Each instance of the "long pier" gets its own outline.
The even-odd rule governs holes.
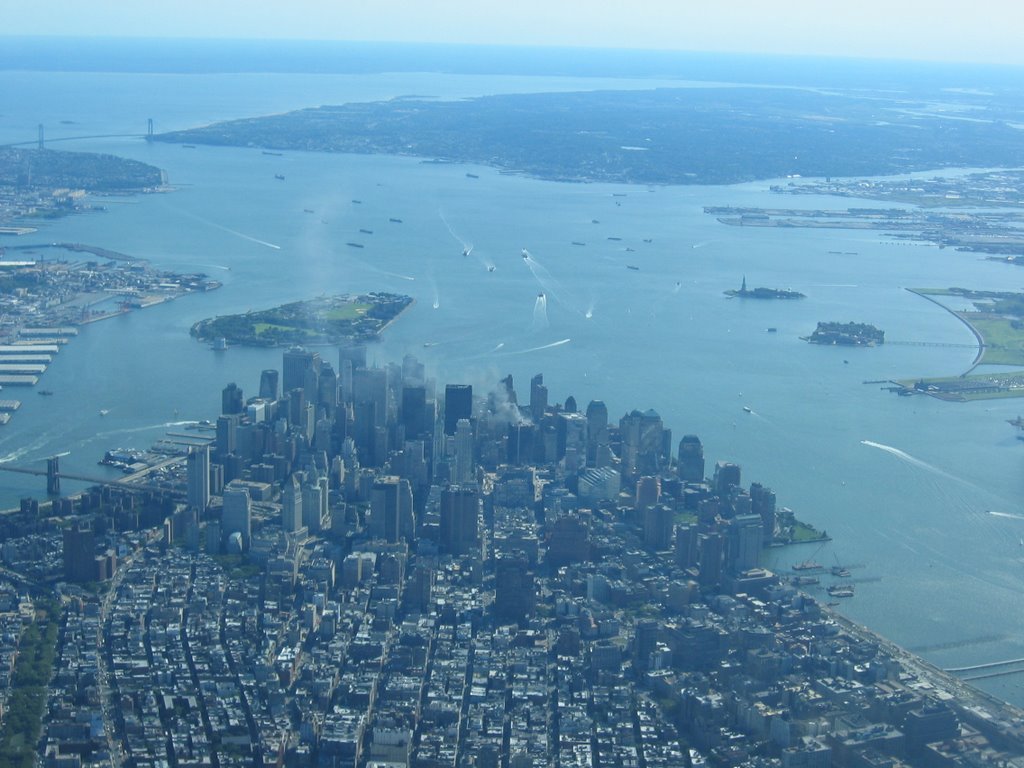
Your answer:
[[[985,663],[974,665],[944,669],[944,671],[952,673],[967,672],[989,669],[1016,664],[1020,664],[1024,663],[1024,658],[1017,658],[1005,660]]]

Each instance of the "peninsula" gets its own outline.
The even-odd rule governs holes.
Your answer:
[[[0,146],[0,224],[14,219],[59,217],[71,213],[89,210],[101,210],[103,206],[87,201],[87,194],[132,194],[156,190],[166,184],[165,174],[158,168],[144,163],[107,154],[61,151],[46,149],[21,149]],[[28,233],[32,229],[9,228],[8,234]]]
[[[480,164],[554,181],[650,184],[725,184],[784,177],[875,176],[946,167],[1003,167],[1024,165],[1024,150],[1019,131],[998,120],[949,121],[941,115],[908,111],[902,96],[858,95],[773,88],[711,87],[567,93],[506,94],[451,101],[406,98],[303,109],[283,114],[234,120],[152,136],[153,141],[245,147],[260,151],[293,150],[412,156],[432,161]]]
[[[346,341],[372,341],[413,302],[409,296],[381,292],[356,295],[339,295],[289,303],[274,308],[241,314],[220,316],[199,321],[191,329],[190,334],[199,340],[209,342],[222,339],[231,345],[270,347],[294,344],[334,344]]]

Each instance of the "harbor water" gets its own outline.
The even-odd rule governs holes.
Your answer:
[[[860,231],[728,227],[702,212],[705,205],[846,208],[858,201],[810,197],[782,198],[768,191],[776,179],[725,187],[658,187],[544,182],[483,167],[425,163],[410,157],[314,154],[147,143],[139,136],[151,116],[159,131],[309,106],[419,94],[439,98],[505,93],[668,85],[666,81],[421,74],[299,75],[202,75],[0,72],[0,91],[8,95],[0,122],[0,142],[32,141],[41,122],[54,148],[107,152],[145,161],[166,170],[173,192],[105,200],[106,210],[45,223],[36,235],[4,236],[3,244],[80,242],[144,258],[160,269],[207,273],[224,287],[87,325],[53,360],[38,384],[54,395],[4,388],[24,404],[0,430],[0,460],[43,469],[47,455],[70,450],[61,462],[68,471],[100,476],[109,471],[95,464],[109,448],[149,446],[179,423],[217,417],[222,386],[232,381],[254,395],[262,368],[280,367],[281,350],[233,348],[219,353],[189,337],[196,320],[320,295],[380,290],[409,294],[416,302],[369,352],[380,363],[418,356],[439,383],[470,383],[481,394],[510,372],[523,399],[531,376],[542,371],[553,401],[603,399],[613,420],[635,408],[656,409],[677,440],[689,432],[701,436],[709,464],[721,459],[741,464],[744,485],[754,480],[774,488],[781,503],[832,537],[832,543],[766,551],[764,563],[785,571],[802,559],[851,566],[857,592],[837,609],[944,668],[1024,657],[1024,472],[1024,446],[1006,421],[1019,413],[1014,399],[955,404],[919,397],[899,398],[863,381],[959,374],[974,360],[973,337],[952,315],[904,289],[957,286],[1004,290],[1018,282],[1015,268],[924,244],[893,244],[882,234]],[[886,339],[967,345],[822,348],[800,341],[822,320],[869,322],[885,330]],[[792,289],[806,294],[804,301],[745,301],[722,296],[745,276],[749,285]],[[0,507],[46,492],[43,478],[1,473]],[[977,681],[986,691],[1024,705],[1024,674]],[[107,137],[54,142],[64,136]]]

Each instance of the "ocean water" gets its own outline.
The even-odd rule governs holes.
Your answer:
[[[929,399],[898,398],[863,381],[960,373],[971,365],[974,349],[888,345],[873,349],[822,349],[799,341],[821,320],[858,320],[883,327],[889,340],[972,343],[972,334],[949,314],[903,288],[941,285],[1003,290],[1018,277],[1013,268],[926,245],[893,245],[876,232],[728,228],[701,212],[704,205],[848,207],[856,200],[771,195],[772,180],[726,187],[657,187],[554,183],[498,173],[487,167],[426,164],[414,158],[286,153],[278,157],[247,149],[151,145],[136,137],[151,116],[160,130],[306,106],[416,94],[448,99],[484,94],[666,85],[672,80],[398,72],[321,74],[65,72],[0,70],[0,92],[11,95],[0,112],[0,142],[31,141],[41,121],[49,138],[108,135],[53,145],[136,158],[166,169],[175,192],[109,201],[105,212],[65,218],[16,243],[74,240],[146,258],[159,268],[204,272],[224,283],[223,288],[88,326],[55,360],[40,384],[56,393],[48,399],[19,391],[24,406],[0,432],[0,459],[39,468],[47,455],[68,449],[67,470],[103,476],[96,462],[111,447],[147,447],[178,422],[216,417],[221,387],[234,380],[250,395],[263,368],[280,366],[280,350],[233,349],[218,354],[189,338],[188,329],[198,319],[330,293],[386,290],[410,294],[417,302],[370,352],[379,363],[415,354],[440,383],[470,383],[481,393],[511,372],[524,400],[531,375],[543,371],[552,401],[604,399],[614,420],[634,408],[655,408],[675,435],[699,434],[707,459],[739,462],[744,479],[772,486],[782,504],[834,537],[831,545],[768,551],[765,563],[784,569],[804,558],[854,565],[857,592],[840,610],[944,667],[1024,657],[1023,445],[1006,421],[1019,413],[1013,400],[950,405]],[[801,302],[742,302],[721,295],[745,276],[750,286],[790,287],[808,295]],[[0,477],[0,507],[45,491],[43,480],[4,472]],[[989,692],[1024,705],[1024,675],[978,681]]]

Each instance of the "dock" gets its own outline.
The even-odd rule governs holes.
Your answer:
[[[0,374],[0,386],[35,386],[38,382],[38,376],[34,375],[12,374]]]
[[[0,355],[33,353],[56,354],[60,351],[60,345],[53,343],[37,343],[33,341],[28,341],[23,343],[9,344],[0,345]]]
[[[47,367],[45,364],[25,363],[8,363],[0,356],[0,374],[31,374],[38,375],[44,373]]]
[[[9,399],[0,400],[0,412],[12,412],[17,410],[21,405],[21,401]]]

